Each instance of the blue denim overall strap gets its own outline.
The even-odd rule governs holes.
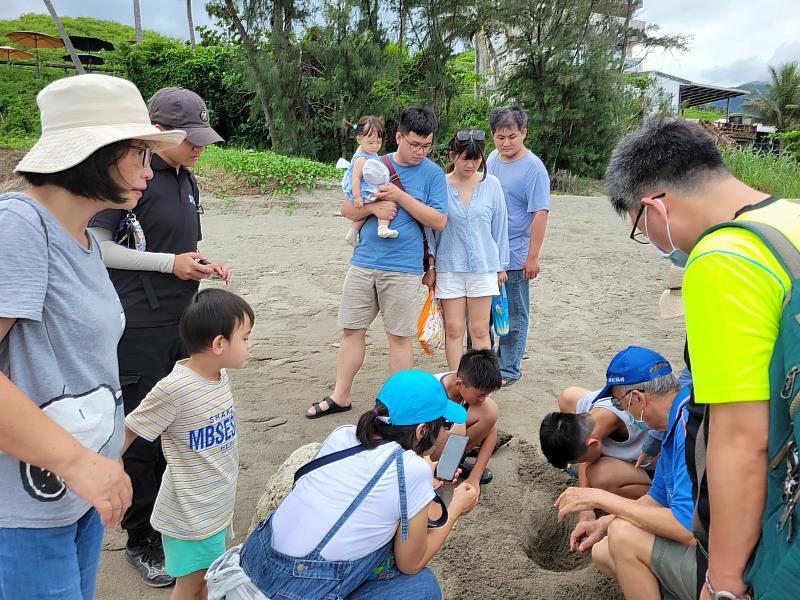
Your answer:
[[[403,450],[398,447],[390,455],[372,478],[351,503],[309,556],[321,558],[321,552],[363,501],[386,472],[393,461],[396,463],[401,509],[401,535],[403,540],[407,539],[408,520],[403,459]]]

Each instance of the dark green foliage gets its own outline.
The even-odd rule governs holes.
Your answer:
[[[565,169],[581,175],[598,176],[603,172],[611,149],[622,133],[622,124],[618,117],[624,107],[624,78],[613,65],[613,40],[601,32],[591,31],[588,24],[597,2],[583,0],[566,3],[555,0],[543,3],[522,0],[508,4],[507,9],[516,16],[516,27],[509,39],[509,47],[521,56],[506,79],[503,89],[507,97],[523,105],[529,112],[528,146],[542,158],[550,172]]]
[[[226,140],[241,145],[261,145],[265,134],[262,118],[251,110],[251,103],[255,96],[242,72],[240,55],[236,47],[230,44],[223,44],[208,46],[199,45],[194,49],[172,40],[157,40],[130,47],[124,58],[128,78],[137,85],[146,101],[157,90],[166,86],[184,87],[198,93],[208,104],[211,123]]]
[[[531,115],[527,144],[544,160],[550,170],[565,169],[580,175],[594,176],[602,173],[611,148],[622,132],[638,124],[646,112],[647,78],[622,76],[619,49],[631,43],[680,46],[680,40],[654,38],[646,32],[632,33],[625,19],[597,18],[597,14],[618,14],[628,0],[455,0],[208,0],[205,9],[218,20],[221,30],[200,29],[200,44],[193,50],[185,43],[145,31],[142,45],[128,46],[134,30],[120,24],[90,19],[63,19],[69,32],[101,37],[119,45],[107,58],[140,88],[145,99],[162,86],[184,86],[197,92],[208,102],[212,123],[230,144],[329,162],[352,153],[356,144],[340,123],[367,114],[383,115],[387,124],[384,151],[394,151],[396,122],[401,110],[414,102],[432,105],[440,121],[432,159],[445,163],[444,148],[455,131],[466,126],[488,130],[487,113],[492,106],[518,101]],[[31,108],[35,94],[49,79],[34,80],[32,70],[11,69],[0,77],[0,96],[0,138],[30,138],[37,128],[35,111]],[[488,40],[500,33],[515,60],[494,76],[503,84],[490,90],[486,77],[475,74],[475,54],[471,49],[476,33]],[[29,15],[5,24],[7,29],[55,30],[47,15]]]

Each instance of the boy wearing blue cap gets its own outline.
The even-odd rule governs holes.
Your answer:
[[[694,564],[695,541],[692,532],[693,503],[691,482],[685,461],[686,407],[690,399],[690,388],[680,388],[668,362],[659,354],[649,349],[632,346],[617,354],[610,365],[607,384],[599,396],[608,396],[616,408],[626,411],[636,421],[666,433],[650,491],[637,500],[630,500],[596,488],[568,488],[556,501],[559,521],[563,521],[569,513],[599,509],[609,514],[597,520],[579,522],[570,537],[571,549],[582,552],[592,548],[592,558],[598,569],[607,576],[616,578],[627,598],[664,598],[668,600],[688,600],[696,597],[696,572],[689,567]]]

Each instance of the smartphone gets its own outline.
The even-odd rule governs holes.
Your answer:
[[[447,439],[436,467],[435,474],[436,478],[443,481],[451,481],[455,476],[456,471],[461,463],[469,439],[467,436],[450,433]]]

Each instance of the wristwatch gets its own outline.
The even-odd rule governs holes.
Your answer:
[[[737,595],[731,592],[720,590],[714,590],[710,582],[708,572],[707,570],[705,577],[705,586],[712,600],[754,600],[749,590],[742,595]]]

